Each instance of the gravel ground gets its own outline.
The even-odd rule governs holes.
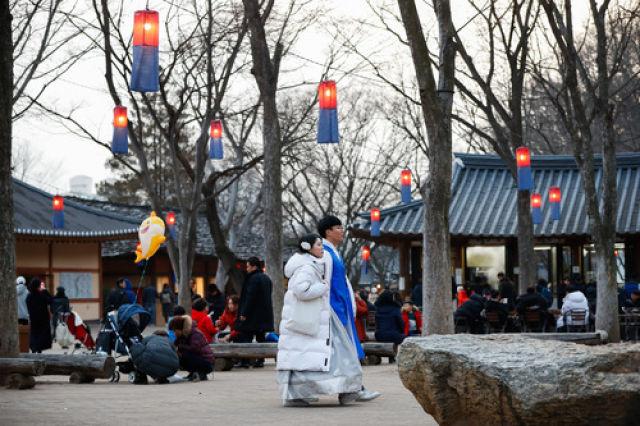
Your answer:
[[[192,383],[133,385],[128,383],[125,375],[117,385],[98,379],[94,384],[74,385],[68,383],[66,377],[50,376],[39,377],[35,389],[19,391],[0,390],[0,425],[49,425],[128,424],[145,425],[149,424],[184,425],[198,424],[247,425],[394,425],[407,424],[436,425],[435,421],[422,410],[410,392],[403,387],[399,379],[396,366],[387,364],[364,367],[364,382],[367,388],[382,392],[383,396],[371,402],[339,406],[336,397],[326,397],[310,407],[300,408],[283,408],[279,402],[274,364],[267,362],[264,369],[235,370],[215,373],[214,381]]]

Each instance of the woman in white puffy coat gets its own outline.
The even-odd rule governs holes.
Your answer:
[[[301,238],[298,252],[285,265],[285,276],[289,278],[288,287],[284,300],[278,345],[277,366],[281,397],[285,406],[305,406],[316,400],[319,394],[335,394],[342,395],[359,391],[361,386],[361,368],[356,355],[351,353],[354,349],[344,328],[330,308],[330,286],[324,278],[323,248],[321,237],[315,234],[310,234]]]

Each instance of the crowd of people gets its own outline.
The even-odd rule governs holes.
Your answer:
[[[586,331],[594,325],[596,312],[597,290],[595,282],[584,283],[580,275],[576,274],[570,279],[565,279],[558,285],[556,304],[552,293],[546,280],[540,278],[535,285],[529,286],[523,294],[517,295],[516,286],[502,273],[498,273],[498,290],[492,287],[484,276],[479,276],[471,283],[457,287],[455,295],[457,306],[454,316],[457,326],[457,330],[480,334],[496,328],[500,331],[512,332],[527,331],[566,331],[570,328]],[[637,283],[632,283],[624,288],[619,288],[618,305],[620,314],[629,309],[640,308],[640,290]]]

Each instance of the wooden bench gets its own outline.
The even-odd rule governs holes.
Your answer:
[[[234,359],[245,359],[266,358],[275,359],[277,356],[277,343],[213,343],[210,346],[216,359],[215,364],[216,371],[230,371],[233,367]],[[396,351],[393,343],[366,342],[362,345],[367,359],[367,364],[372,365],[380,364],[382,357],[395,357]]]
[[[0,385],[6,386],[9,389],[26,389],[33,388],[35,384],[34,376],[38,376],[43,374],[45,369],[45,362],[38,360],[34,360],[19,358],[0,358]]]
[[[94,382],[96,378],[103,379],[109,379],[114,375],[116,363],[113,357],[103,355],[85,354],[72,355],[50,354],[20,354],[21,358],[26,361],[29,360],[42,362],[45,365],[42,375],[60,375],[69,376],[69,382],[77,384],[82,383],[90,383]]]

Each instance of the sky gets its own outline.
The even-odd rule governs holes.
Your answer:
[[[110,151],[72,132],[67,128],[41,114],[34,112],[15,122],[13,132],[15,148],[27,148],[32,155],[40,158],[35,167],[25,172],[25,181],[49,191],[63,193],[68,190],[69,178],[78,175],[90,176],[96,183],[111,176],[104,163],[111,157]],[[64,112],[73,111],[73,116],[106,143],[111,140],[113,103],[107,92],[104,77],[104,59],[96,52],[87,56],[47,90],[42,102]],[[372,23],[378,22],[364,0],[326,0],[328,16],[336,20],[365,20]],[[322,28],[312,28],[301,37],[295,49],[296,53],[321,64],[326,53],[327,35]],[[371,46],[372,42],[392,59],[397,53],[396,49],[403,49],[381,30],[370,34],[361,34],[360,40]],[[470,14],[470,10],[463,0],[453,0],[454,22],[458,22]],[[125,4],[125,10],[132,16],[134,11],[145,7],[146,1],[134,0]],[[587,13],[586,2],[579,1],[575,7],[576,19],[584,19]],[[422,19],[433,20],[432,12],[426,9]],[[361,76],[361,82],[366,85],[368,77]],[[393,1],[386,1],[392,7],[397,7]],[[158,2],[150,0],[151,9]],[[306,74],[316,75],[307,69]],[[426,20],[425,27],[430,28]],[[303,68],[299,73],[306,73]]]

